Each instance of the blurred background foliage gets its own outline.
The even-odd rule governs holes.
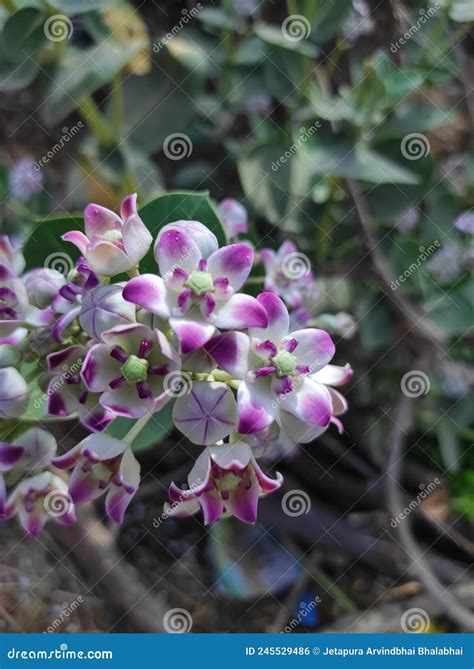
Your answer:
[[[474,471],[472,399],[469,394],[474,382],[472,335],[474,164],[473,138],[474,4],[469,0],[385,2],[357,0],[298,0],[258,2],[254,0],[191,3],[174,1],[125,3],[119,0],[4,0],[0,2],[0,123],[2,142],[0,185],[2,230],[20,236],[52,213],[63,225],[90,200],[115,208],[123,195],[136,189],[142,205],[168,190],[208,191],[215,202],[234,196],[248,207],[255,247],[277,246],[289,235],[311,259],[319,290],[312,307],[315,313],[350,313],[357,325],[357,333],[338,330],[339,362],[351,361],[356,371],[342,444],[382,468],[387,425],[384,416],[403,375],[423,346],[394,307],[395,297],[403,296],[440,328],[447,343],[445,352],[435,357],[429,377],[430,387],[416,414],[416,445],[407,457],[445,475],[451,498],[443,516],[453,512],[474,518],[473,483]],[[369,208],[371,231],[394,279],[408,273],[391,294],[373,271],[354,194],[354,186]],[[185,136],[185,156],[170,158],[164,147],[176,132]],[[417,259],[436,242],[437,249],[426,261]],[[43,225],[38,244],[52,244]],[[407,143],[416,132],[414,150],[407,154]],[[299,17],[299,24],[288,25],[288,17]],[[70,135],[57,151],[52,148]],[[145,445],[158,438],[154,432]]]

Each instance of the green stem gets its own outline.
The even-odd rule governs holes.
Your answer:
[[[322,570],[315,566],[311,566],[310,570],[313,577],[334,599],[340,606],[340,607],[348,612],[353,613],[358,612],[358,607],[347,596],[340,587],[335,584]]]
[[[91,96],[86,96],[79,101],[77,106],[84,120],[100,144],[111,145],[114,141],[114,137],[102,114],[93,100]]]
[[[149,413],[144,416],[140,419],[136,421],[136,422],[123,438],[122,441],[126,442],[130,447],[133,443],[133,442],[147,424],[153,414]]]
[[[259,276],[257,277],[251,277],[247,278],[246,283],[246,284],[253,285],[263,285],[265,280],[265,276]]]
[[[122,75],[120,71],[111,82],[111,116],[113,132],[118,142],[120,140],[123,121],[124,107],[122,80]]]

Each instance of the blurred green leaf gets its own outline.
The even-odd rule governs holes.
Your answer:
[[[0,42],[2,55],[9,61],[18,63],[22,62],[42,46],[47,41],[43,27],[44,13],[40,8],[33,6],[26,6],[18,10],[9,16],[5,21],[1,35]]]
[[[23,89],[33,82],[39,70],[39,65],[32,59],[27,59],[20,63],[12,63],[0,62],[0,91],[11,92]]]
[[[454,21],[459,22],[469,22],[474,21],[474,5],[472,0],[455,0],[453,1],[449,10],[449,15]]]
[[[42,109],[42,117],[49,126],[59,122],[75,109],[83,98],[90,95],[107,83],[129,62],[131,58],[142,50],[145,44],[140,40],[132,41],[126,46],[117,44],[114,40],[110,38],[93,47],[82,50],[74,47],[67,48]]]
[[[311,21],[311,38],[320,43],[326,42],[334,36],[342,26],[352,9],[352,0],[333,0],[329,2],[326,0],[318,0],[316,8],[315,17],[309,17]]]
[[[118,4],[123,0],[49,0],[49,4],[53,7],[64,12],[65,16],[70,16],[78,14],[83,14],[92,11],[105,9]]]
[[[263,22],[257,22],[254,27],[255,33],[259,37],[265,42],[279,48],[312,58],[316,58],[318,51],[317,47],[308,40],[303,38],[296,40],[289,39],[284,35],[281,27],[277,27]]]
[[[461,448],[459,438],[457,434],[456,427],[450,420],[443,420],[438,423],[437,429],[438,443],[445,468],[449,472],[456,473],[460,471],[461,467],[461,461],[460,457],[461,453]]]
[[[149,421],[133,442],[132,449],[136,454],[153,446],[159,445],[162,440],[170,436],[174,429],[174,425],[172,419],[172,414],[173,402],[171,401],[162,409],[151,417]],[[107,428],[107,433],[118,439],[122,439],[136,423],[136,420],[119,417]]]
[[[44,266],[48,256],[59,253],[71,258],[71,268],[72,266],[72,261],[78,258],[79,252],[72,244],[61,241],[60,236],[71,230],[83,229],[83,223],[82,216],[78,215],[69,215],[71,216],[54,217],[56,216],[46,217],[35,223],[29,235],[24,248],[24,252],[27,268],[39,267]]]

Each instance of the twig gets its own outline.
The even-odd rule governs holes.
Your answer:
[[[360,192],[358,185],[352,180],[347,180],[348,187],[356,208],[367,248],[371,256],[376,273],[397,309],[412,331],[420,337],[432,347],[434,343],[443,348],[447,340],[446,333],[430,319],[417,309],[415,305],[397,291],[393,291],[391,287],[393,279],[390,267],[373,234],[374,224],[370,210]]]
[[[99,585],[106,591],[111,601],[132,623],[138,632],[160,633],[164,631],[163,619],[167,609],[163,602],[157,596],[152,596],[142,583],[139,572],[122,557],[115,547],[112,533],[90,513],[74,525],[65,527],[50,523],[48,528],[55,540],[70,552],[72,557],[79,566],[93,589]]]
[[[434,575],[424,557],[424,553],[415,540],[411,532],[408,519],[397,525],[400,542],[410,561],[408,570],[423,583],[427,591],[442,610],[465,631],[472,631],[474,627],[474,616],[467,607],[458,601],[448,589],[443,587]],[[400,516],[403,511],[403,500],[402,493],[399,483],[401,476],[404,435],[408,433],[412,425],[414,406],[413,398],[401,395],[394,412],[393,419],[393,425],[388,440],[390,450],[386,476],[388,500],[391,516],[395,518]],[[420,361],[417,368],[421,368],[425,365],[424,361]]]

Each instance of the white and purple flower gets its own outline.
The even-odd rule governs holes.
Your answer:
[[[246,208],[239,202],[232,198],[226,198],[221,201],[217,208],[217,212],[228,242],[235,241],[239,234],[244,234],[248,232],[248,216]]]
[[[215,445],[206,448],[197,459],[188,477],[189,489],[183,490],[172,483],[169,492],[172,504],[165,507],[165,514],[170,517],[191,515],[202,509],[205,524],[216,522],[223,515],[232,515],[246,523],[255,523],[259,498],[276,490],[281,486],[283,479],[279,473],[276,479],[268,478],[259,467],[248,444],[244,442]]]
[[[69,482],[68,492],[74,503],[82,503],[96,498],[107,492],[105,503],[106,511],[112,521],[118,523],[122,522],[123,516],[140,483],[140,466],[128,444],[105,434],[91,434],[65,454],[53,459],[53,464],[60,469],[73,469]]]
[[[237,292],[243,285],[250,273],[253,262],[253,250],[246,244],[234,244],[213,251],[205,257],[202,252],[210,253],[214,245],[206,239],[206,244],[202,244],[194,231],[177,224],[169,226],[160,235],[155,246],[155,252],[160,272],[164,278],[150,274],[146,274],[129,281],[123,291],[124,298],[157,316],[167,319],[178,340],[180,353],[185,354],[203,346],[212,336],[217,328],[228,329],[243,329],[251,327],[265,327],[267,320],[266,312],[254,297]],[[200,224],[193,222],[195,227]]]
[[[293,440],[302,443],[311,441],[323,432],[334,418],[345,410],[346,404],[342,402],[340,394],[330,388],[326,378],[335,379],[337,385],[350,379],[351,371],[349,367],[339,368],[328,364],[335,352],[335,346],[327,332],[312,328],[297,330],[289,333],[289,314],[281,299],[272,293],[261,293],[257,299],[267,312],[268,324],[267,328],[250,328],[248,334],[240,332],[223,333],[213,337],[206,346],[207,351],[223,369],[235,378],[242,379],[237,392],[238,414],[237,432],[244,434],[254,434],[268,427],[276,420],[284,432]],[[338,374],[330,375],[327,367],[342,371]]]
[[[103,408],[117,415],[136,419],[155,412],[162,408],[172,396],[172,389],[165,388],[165,376],[180,369],[179,357],[162,332],[142,324],[132,324],[117,327],[102,333],[102,343],[95,344],[87,353],[81,372],[81,377],[86,388],[92,393],[100,393],[100,403]]]
[[[90,266],[95,273],[102,276],[113,276],[135,270],[141,260],[149,250],[152,242],[152,236],[139,216],[137,212],[136,202],[137,196],[133,194],[126,197],[121,204],[121,216],[106,208],[95,204],[89,204],[84,211],[85,227],[85,234],[80,231],[73,231],[65,233],[61,239],[73,243],[87,260]]]

